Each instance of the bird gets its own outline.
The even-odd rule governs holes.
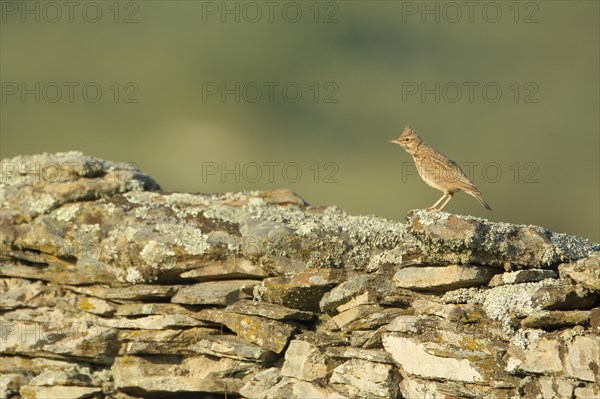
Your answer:
[[[478,200],[485,209],[492,210],[488,203],[484,200],[481,193],[470,180],[462,170],[458,164],[432,148],[425,143],[411,126],[406,126],[399,137],[388,142],[399,145],[407,151],[412,157],[418,172],[422,180],[431,187],[443,192],[442,197],[430,207],[426,209],[436,209],[441,211],[452,198],[456,192],[461,191],[472,196]],[[437,207],[445,197],[446,199],[438,209]]]

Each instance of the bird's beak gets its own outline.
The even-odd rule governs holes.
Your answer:
[[[390,140],[389,143],[398,144],[400,144],[398,140],[399,139],[393,139],[395,140]]]

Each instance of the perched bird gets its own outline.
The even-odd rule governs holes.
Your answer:
[[[442,210],[457,191],[462,191],[474,197],[487,209],[491,211],[491,208],[483,198],[480,192],[468,178],[457,163],[425,144],[412,127],[408,126],[403,131],[398,139],[391,140],[390,143],[398,144],[408,152],[412,156],[418,172],[422,180],[430,186],[443,192],[443,196],[434,204],[427,209],[435,209]],[[445,197],[446,199],[440,207],[436,208]]]

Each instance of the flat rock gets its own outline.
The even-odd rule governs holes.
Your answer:
[[[250,343],[258,344],[261,347],[279,354],[286,346],[290,338],[296,329],[296,326],[259,316],[248,315],[213,309],[207,309],[197,313],[194,317],[200,319],[222,324],[238,335],[242,339]]]
[[[579,310],[572,311],[539,311],[532,314],[521,320],[521,326],[525,328],[537,328],[552,329],[567,326],[582,325],[586,325],[590,323],[591,311]]]
[[[89,200],[116,193],[136,190],[153,189],[159,189],[158,184],[147,175],[141,172],[130,164],[123,162],[113,162],[87,156],[79,152],[64,152],[58,153],[16,157],[2,160],[2,176],[4,203],[10,206],[8,211],[2,213],[1,221],[16,220],[23,220],[27,221],[42,213],[46,212],[68,202]],[[49,167],[52,171],[52,178],[46,179],[41,179],[43,167]],[[40,190],[40,181],[46,185]],[[24,197],[29,199],[23,202]]]
[[[246,342],[236,335],[226,334],[217,329],[196,327],[183,330],[119,330],[119,339],[123,344],[120,349],[119,355],[133,355],[158,354],[167,355],[171,354],[178,355],[203,354],[219,357],[224,357],[246,361],[265,363],[271,361],[276,357],[275,353],[257,345]]]
[[[472,384],[462,384],[452,381],[429,380],[412,377],[403,378],[399,385],[399,389],[403,398],[410,399],[439,399],[470,398],[511,399],[509,387],[504,387],[496,389],[484,385]]]
[[[18,373],[11,373],[2,367],[0,375],[0,397],[5,398],[17,397],[20,387],[27,384],[28,379],[25,375]],[[4,359],[0,359],[0,361]]]
[[[242,379],[222,377],[223,371],[229,369],[230,373],[235,371],[235,362],[230,362],[227,358],[215,362],[208,358],[203,358],[204,368],[190,367],[190,359],[185,363],[181,357],[157,357],[121,356],[116,358],[112,368],[114,375],[114,382],[115,388],[126,391],[148,394],[168,393],[205,392],[222,394],[237,392],[243,385]],[[216,376],[211,375],[214,370],[219,372]],[[224,366],[220,363],[228,363]]]
[[[116,307],[114,303],[104,300],[100,298],[85,296],[81,296],[78,300],[77,307],[82,310],[89,313],[101,316],[109,317],[113,315],[116,311]]]
[[[277,356],[274,352],[251,343],[246,342],[234,335],[207,335],[197,340],[188,348],[191,352],[211,355],[221,357],[230,357],[230,358],[261,363],[268,363],[273,361]]]
[[[287,377],[292,377],[300,380],[311,381],[325,381],[329,371],[327,364],[327,359],[323,351],[310,342],[302,340],[292,340],[285,354],[285,359],[281,371],[281,375]]]
[[[44,292],[48,287],[40,281],[31,282],[33,281],[16,278],[0,278],[0,309],[5,310],[14,309],[23,306],[33,298]]]
[[[589,292],[565,280],[556,280],[558,284],[550,284],[540,287],[533,292],[532,297],[532,302],[534,307],[541,309],[552,310],[586,309],[592,306],[596,301],[597,295]]]
[[[445,399],[445,397],[440,394],[438,395],[437,385],[436,381],[432,381],[411,377],[407,378],[403,378],[399,385],[399,389],[403,398],[412,399],[422,399],[426,398],[439,399]]]
[[[102,390],[102,386],[111,379],[107,372],[108,368],[97,364],[93,366],[85,362],[56,360],[41,357],[33,358],[16,355],[0,357],[0,398],[26,398],[33,397],[37,398],[54,397],[58,398],[83,397],[91,397],[98,398]],[[62,391],[64,396],[60,396]]]
[[[181,288],[170,300],[174,303],[196,305],[206,305],[210,304],[219,305],[228,305],[240,299],[249,298],[248,290],[260,282],[254,280],[226,280],[222,281],[201,283]]]
[[[467,359],[458,359],[436,356],[428,353],[423,344],[408,338],[389,333],[383,335],[383,345],[385,350],[390,353],[395,362],[407,373],[416,376],[426,378],[432,378],[466,382],[470,383],[483,382],[484,378],[477,369],[473,367]]]
[[[353,298],[349,301],[341,305],[336,308],[337,312],[342,312],[352,308],[360,305],[377,304],[377,292],[368,290],[357,296]]]
[[[346,359],[360,359],[372,362],[393,364],[394,362],[389,353],[383,350],[375,349],[368,349],[349,347],[328,347],[325,352],[328,357]]]
[[[408,231],[421,241],[422,261],[437,263],[455,263],[466,264],[470,263],[502,268],[508,271],[516,269],[535,268],[546,268],[558,263],[579,259],[586,256],[595,249],[595,245],[586,240],[577,239],[563,234],[551,232],[541,227],[500,223],[493,223],[483,219],[452,214],[445,212],[422,210],[410,211],[407,217]]]
[[[410,312],[402,309],[388,308],[383,308],[377,305],[360,305],[345,311],[331,318],[328,323],[328,328],[334,330],[339,329],[346,331],[362,330],[376,328],[389,322],[389,320],[403,313]]]
[[[432,315],[446,320],[452,323],[462,323],[471,324],[481,322],[487,318],[485,312],[481,306],[477,304],[445,304],[421,298],[413,301],[412,305],[415,313],[421,316]]]
[[[317,316],[312,312],[298,310],[275,304],[250,300],[239,300],[226,308],[227,311],[237,313],[251,315],[255,315],[277,320],[309,320]]]
[[[185,272],[180,275],[183,278],[193,279],[199,281],[205,281],[231,279],[264,279],[268,274],[259,266],[252,263],[248,260],[241,258],[231,258],[221,262],[211,262],[198,268],[193,269]]]
[[[282,377],[276,384],[254,396],[249,396],[250,398],[261,399],[279,399],[283,398],[290,399],[349,399],[349,398],[327,388],[323,388],[316,384],[288,377]],[[251,394],[257,390],[251,391],[247,390],[242,390]]]
[[[486,267],[455,265],[448,266],[428,267],[406,267],[402,268],[396,272],[393,278],[395,284],[399,287],[415,290],[434,291],[442,291],[465,287],[477,286],[487,284],[494,275],[499,272],[495,269]]]
[[[289,307],[303,310],[314,311],[319,311],[319,303],[323,295],[333,286],[340,283],[343,276],[343,271],[338,269],[316,269],[302,271],[291,276],[266,278],[263,282],[262,295],[265,301],[283,305]]]
[[[116,288],[112,288],[106,291],[104,298],[112,300],[144,300],[168,298],[173,297],[182,286],[156,285],[150,285],[138,284],[132,286]]]
[[[522,389],[524,394],[528,397],[538,397],[543,399],[566,398],[573,398],[574,390],[576,383],[573,381],[561,378],[545,376],[543,376],[538,379],[528,381],[523,384]]]
[[[596,399],[600,397],[600,386],[599,386],[595,384],[592,384],[585,387],[576,387],[574,390],[575,399]]]
[[[519,270],[495,275],[490,281],[488,285],[492,287],[509,284],[540,281],[550,278],[557,278],[557,274],[554,270],[544,269],[529,269],[527,270]]]
[[[586,336],[578,336],[566,345],[565,370],[568,376],[581,380],[598,383],[600,380],[600,336],[596,335],[590,335]]]
[[[180,305],[169,303],[129,303],[125,304],[121,304],[117,305],[113,316],[135,316],[158,315],[166,314],[171,315],[179,314],[184,315],[193,315],[193,312]]]
[[[188,373],[196,378],[231,378],[235,375],[235,379],[243,379],[261,370],[261,366],[254,362],[249,362],[228,358],[219,358],[203,355],[195,355],[182,358],[181,365]]]
[[[42,254],[37,254],[33,257],[41,263],[26,266],[8,262],[4,262],[0,267],[0,275],[25,279],[34,279],[41,280],[58,284],[87,285],[99,283],[102,284],[119,284],[119,280],[114,276],[106,271],[95,266],[87,265],[74,265],[70,263],[57,260],[55,257]],[[19,257],[26,260],[31,258],[23,252]]]
[[[208,326],[212,324],[201,321],[189,315],[183,314],[157,314],[134,318],[98,319],[96,323],[101,326],[111,327],[125,329],[133,329],[160,330],[174,328]]]
[[[390,323],[385,326],[386,331],[395,332],[418,332],[416,325],[417,321],[418,321],[418,317],[413,315],[401,315],[394,318]]]
[[[600,250],[587,257],[571,263],[566,263],[559,265],[558,269],[561,276],[565,275],[569,277],[574,281],[595,292],[600,292]]]
[[[377,340],[376,336],[380,336],[381,333],[379,331],[363,330],[356,330],[350,332],[350,338],[349,342],[352,347],[361,348],[371,348],[372,346],[370,345],[372,342]]]
[[[30,380],[32,374],[37,376],[33,378],[38,378],[41,373],[48,372],[57,372],[63,375],[77,376],[84,380],[94,380],[93,369],[90,364],[80,361],[51,359],[42,357],[34,358],[16,355],[17,356],[6,356],[0,358],[0,367],[3,372],[9,370],[15,373],[21,373],[26,372],[30,374]],[[99,371],[103,367],[98,367]]]
[[[264,398],[265,392],[279,382],[282,378],[279,368],[272,367],[256,374],[242,387],[240,389],[240,394],[249,399],[260,399]]]
[[[543,281],[502,285],[486,289],[460,289],[443,294],[442,301],[448,303],[457,303],[480,304],[488,317],[501,322],[509,329],[514,318],[523,318],[542,310],[568,310],[581,308],[585,309],[591,307],[596,300],[596,296],[588,291],[574,285],[570,281],[561,279],[548,279]]]
[[[26,385],[21,388],[20,393],[23,398],[32,399],[82,399],[91,398],[103,392],[101,387],[59,386],[61,385],[48,386],[34,386]]]
[[[398,391],[398,376],[391,365],[385,364],[359,359],[352,359],[343,363],[334,369],[330,381],[333,388],[352,398],[368,398],[372,397],[393,398],[397,397]]]
[[[531,374],[552,373],[561,371],[563,367],[559,352],[561,345],[558,341],[542,337],[530,345],[525,349],[521,349],[515,346],[511,345],[508,352],[509,357],[507,363],[506,369],[509,373],[516,374]]]
[[[367,287],[368,276],[362,275],[358,275],[347,278],[349,279],[335,287],[330,291],[324,294],[320,301],[320,309],[325,312],[329,313],[336,308],[350,301],[357,296],[365,291]]]
[[[116,340],[117,330],[113,328],[107,328],[92,324],[81,323],[73,319],[69,322],[63,319],[60,323],[10,320],[0,317],[0,324],[3,328],[2,342],[0,353],[12,355],[19,354],[30,356],[51,357],[59,358],[64,357],[73,357],[77,359],[83,359],[102,364],[110,364],[118,349]]]
[[[118,331],[118,339],[122,344],[119,351],[119,355],[138,355],[142,354],[169,355],[179,355],[195,353],[192,347],[199,341],[204,339],[208,336],[223,334],[220,330],[211,328],[199,327],[195,327],[184,330],[176,329],[151,330],[135,329],[136,330],[122,329]]]
[[[494,358],[494,354],[505,353],[506,345],[498,343],[474,333],[470,330],[456,331],[449,324],[450,329],[444,329],[440,328],[436,333],[432,334],[418,335],[422,340],[424,350],[429,354],[441,357],[459,359],[466,359],[472,362],[471,365],[475,368],[479,368],[483,366],[481,373],[486,374],[483,378],[487,377],[485,366],[487,361]]]

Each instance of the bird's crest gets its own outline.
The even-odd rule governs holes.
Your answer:
[[[411,135],[415,135],[416,133],[415,129],[413,128],[411,128],[413,127],[409,125],[405,127],[401,135],[401,137]]]

